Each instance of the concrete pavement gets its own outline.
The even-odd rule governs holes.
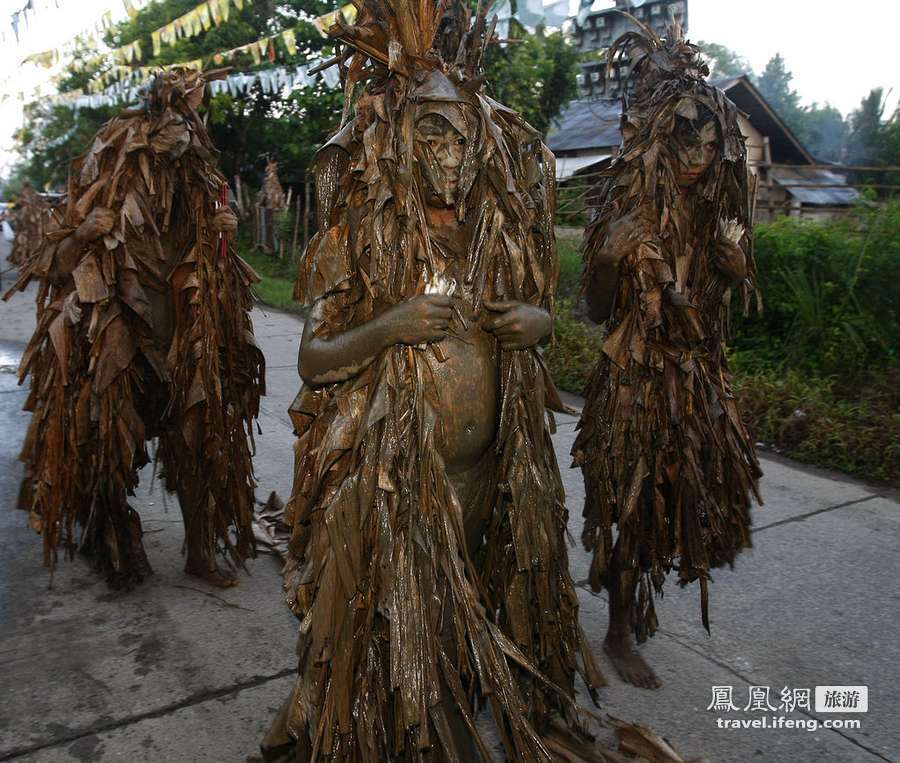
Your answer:
[[[0,613],[0,761],[241,761],[251,753],[293,679],[296,623],[281,602],[277,560],[264,554],[249,564],[236,589],[215,591],[182,574],[182,526],[175,499],[164,495],[145,469],[134,504],[144,520],[148,553],[156,575],[132,593],[110,592],[80,559],[60,562],[52,582],[41,565],[40,541],[25,527],[24,514],[12,510],[21,472],[16,458],[29,416],[20,410],[27,393],[15,384],[14,368],[33,327],[33,293],[0,305]],[[764,506],[755,512],[754,550],[743,555],[734,571],[719,571],[711,588],[712,636],[701,629],[698,590],[669,587],[659,606],[661,630],[642,650],[666,684],[654,693],[622,684],[603,659],[600,647],[606,624],[605,598],[591,593],[584,584],[589,558],[578,546],[571,548],[571,572],[580,585],[582,621],[611,684],[601,692],[604,712],[650,725],[684,752],[728,763],[825,761],[870,763],[900,760],[900,667],[900,606],[898,548],[900,536],[900,503],[878,490],[836,475],[765,457]],[[292,432],[285,412],[299,385],[295,365],[301,322],[293,315],[255,310],[253,324],[269,365],[256,462],[260,498],[273,489],[286,497],[290,488]],[[746,712],[749,686],[770,686],[769,702],[777,709],[781,690],[864,684],[869,688],[869,713],[830,716],[817,711]],[[566,469],[576,419],[562,416],[554,441],[566,484],[572,536],[579,537],[583,488],[578,471]],[[797,721],[859,718],[859,729],[719,729],[716,718],[757,719],[780,714]],[[732,687],[736,712],[709,711],[713,686]]]

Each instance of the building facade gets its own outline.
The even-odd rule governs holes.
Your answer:
[[[592,11],[592,5],[585,5],[574,20],[572,35],[574,44],[581,53],[597,52],[596,59],[583,64],[578,79],[579,88],[583,97],[596,97],[617,98],[621,93],[621,87],[628,73],[627,63],[616,63],[607,81],[605,52],[614,41],[625,32],[636,28],[635,24],[621,12],[629,14],[661,36],[670,20],[678,21],[686,33],[688,20],[688,0],[615,0],[615,6]]]

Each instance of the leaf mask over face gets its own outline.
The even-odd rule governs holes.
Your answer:
[[[673,135],[673,141],[677,159],[676,180],[680,187],[688,188],[699,180],[715,160],[719,152],[719,133],[714,119],[711,114],[709,120],[701,124],[676,117],[676,129]]]
[[[431,206],[454,207],[458,201],[457,194],[461,166],[465,157],[467,138],[444,117],[437,113],[429,113],[417,119],[415,135],[415,156],[418,168],[421,174],[427,203]]]

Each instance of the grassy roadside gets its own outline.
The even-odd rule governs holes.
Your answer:
[[[253,247],[252,241],[244,237],[240,237],[237,243],[238,253],[256,272],[262,280],[253,286],[253,291],[262,303],[277,309],[298,314],[304,314],[301,305],[293,300],[294,277],[296,266],[288,257],[282,260],[277,257],[265,254]]]
[[[860,478],[900,486],[900,369],[875,372],[855,383],[840,382],[834,377],[822,377],[779,368],[752,370],[738,368],[732,374],[733,387],[745,422],[754,440],[765,447],[803,463],[840,471]],[[545,358],[555,381],[560,389],[583,395],[588,377],[598,358],[605,330],[576,315],[571,300],[561,299],[558,307],[554,343],[545,349]]]

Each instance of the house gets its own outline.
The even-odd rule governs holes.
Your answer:
[[[621,86],[628,74],[627,62],[615,62],[609,77],[606,76],[606,63],[603,55],[608,47],[625,32],[636,29],[636,25],[622,12],[626,12],[660,35],[664,34],[667,24],[671,21],[677,21],[685,31],[688,25],[688,15],[687,0],[615,0],[615,6],[593,10],[594,3],[584,0],[582,11],[573,19],[572,40],[579,53],[586,54],[597,52],[596,58],[582,63],[577,79],[581,93],[586,96],[601,96],[613,98],[619,95]]]
[[[783,214],[813,218],[830,217],[847,211],[861,196],[855,189],[846,185],[846,178],[839,174],[839,168],[818,164],[789,128],[768,104],[747,75],[716,80],[712,83],[723,90],[737,107],[740,128],[746,139],[749,165],[758,178],[757,219],[765,220]],[[614,155],[621,142],[620,126],[621,100],[583,98],[570,102],[559,117],[558,126],[548,133],[547,142],[557,158],[557,178],[561,185],[587,184],[593,174]]]

